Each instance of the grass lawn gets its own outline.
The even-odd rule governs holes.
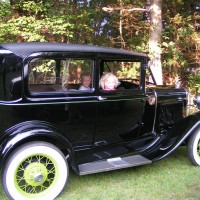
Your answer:
[[[71,172],[68,184],[61,196],[56,199],[59,200],[170,200],[180,200],[184,199],[191,200],[196,200],[200,199],[200,186],[199,182],[200,178],[200,167],[196,167],[192,166],[186,155],[186,147],[181,147],[169,157],[163,160],[153,164],[109,172],[102,173],[78,177],[74,172]],[[0,200],[7,200],[3,192],[1,190]]]

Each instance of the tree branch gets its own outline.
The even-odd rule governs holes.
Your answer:
[[[114,8],[108,7],[103,7],[102,10],[106,12],[120,11],[124,12],[123,11],[133,12],[131,11],[139,11],[143,12],[147,11],[147,13],[150,9],[139,8],[135,8],[127,9],[118,7]]]

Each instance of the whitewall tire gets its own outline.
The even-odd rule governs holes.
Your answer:
[[[200,166],[200,130],[198,130],[198,131],[191,135],[188,141],[187,146],[187,150],[188,156],[192,164],[196,166]]]
[[[67,162],[62,152],[58,148],[51,144],[46,142],[30,142],[16,149],[12,154],[7,160],[3,172],[3,185],[6,192],[10,199],[21,200],[35,199],[36,200],[52,200],[56,198],[63,190],[68,180],[69,171]]]

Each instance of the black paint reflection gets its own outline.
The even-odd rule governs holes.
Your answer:
[[[96,146],[105,145],[124,142],[124,141],[136,139],[138,136],[140,128],[140,123],[142,118],[143,110],[143,102],[140,100],[133,100],[129,99],[131,100],[111,101],[107,101],[98,103],[97,122],[95,140],[95,144]]]

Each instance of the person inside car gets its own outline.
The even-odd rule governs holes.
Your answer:
[[[118,79],[114,74],[110,73],[107,73],[103,75],[100,80],[100,87],[104,90],[115,90],[116,88],[120,83],[118,80]]]
[[[90,84],[91,86],[91,76],[88,74],[83,74],[81,78],[81,87],[80,85],[79,90],[90,90],[91,89]]]

